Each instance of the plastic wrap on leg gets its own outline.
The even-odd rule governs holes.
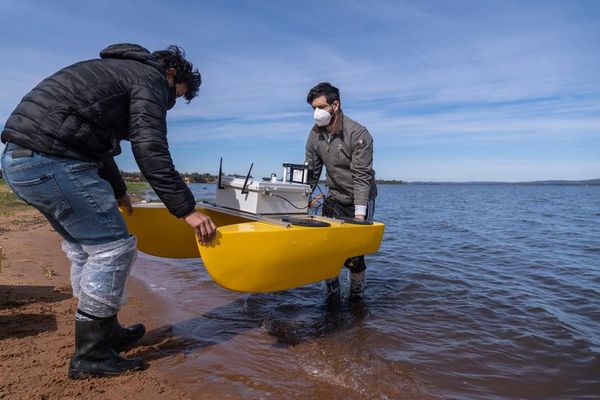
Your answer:
[[[85,298],[91,299],[117,310],[126,302],[125,295],[125,284],[137,252],[136,247],[136,238],[131,237],[100,245],[84,245],[83,249],[88,255],[88,260],[84,266],[80,282],[81,296],[85,294]],[[90,314],[97,315],[93,310],[85,310]]]
[[[358,300],[363,298],[366,284],[366,271],[364,270],[360,272],[349,272],[350,287],[349,300]]]
[[[61,245],[62,249],[71,263],[70,272],[70,277],[73,295],[74,297],[79,298],[80,290],[80,283],[83,267],[88,258],[88,254],[83,249],[80,243],[74,243],[64,240]]]
[[[128,303],[128,294],[127,285],[125,285],[123,289],[123,292],[120,299],[120,306],[124,305]],[[137,258],[137,250],[135,250],[133,255],[133,259],[132,259],[129,267],[127,270],[127,274],[126,281],[130,274],[132,268]],[[135,242],[134,248],[138,249],[137,248],[137,243]]]
[[[325,280],[326,291],[328,296],[335,295],[339,295],[340,293],[340,286],[339,277],[334,277],[336,278],[332,278]]]
[[[112,317],[114,315],[118,313],[119,309],[118,307],[113,307],[88,296],[85,292],[82,292],[79,298],[78,306],[78,310],[82,311],[87,314],[92,315],[95,317],[104,318]],[[84,317],[79,311],[76,315],[76,319],[81,320],[93,320],[85,315]]]

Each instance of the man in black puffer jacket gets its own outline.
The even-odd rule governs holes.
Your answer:
[[[128,140],[141,172],[172,214],[184,220],[194,229],[202,242],[211,241],[216,232],[216,227],[209,217],[195,210],[194,197],[174,167],[167,143],[166,112],[175,105],[177,97],[184,96],[189,102],[197,95],[201,81],[200,75],[186,59],[183,50],[175,46],[151,53],[141,46],[130,44],[115,44],[101,51],[100,58],[81,62],[62,69],[44,80],[22,99],[7,121],[1,136],[2,143],[7,143],[1,161],[5,180],[17,196],[41,211],[51,224],[65,239],[62,246],[71,262],[71,281],[74,295],[79,299],[75,325],[76,347],[69,369],[70,378],[115,375],[145,367],[141,359],[121,357],[116,353],[143,337],[145,329],[141,323],[125,329],[117,321],[117,313],[124,302],[125,283],[136,254],[135,238],[129,235],[126,225],[118,210],[118,204],[131,212],[131,203],[123,180],[113,157],[120,153],[120,140]]]

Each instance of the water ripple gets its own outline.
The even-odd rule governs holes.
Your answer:
[[[376,218],[388,224],[379,253],[367,256],[368,302],[357,306],[344,302],[335,310],[326,306],[321,283],[272,294],[242,295],[219,289],[195,262],[162,262],[142,257],[145,268],[135,273],[156,287],[176,308],[172,323],[177,345],[166,348],[168,367],[182,380],[201,390],[226,387],[241,398],[422,399],[597,399],[600,392],[600,232],[599,217],[600,187],[497,185],[406,185],[380,187]],[[183,346],[185,359],[172,358],[176,347]],[[343,286],[347,292],[347,279],[344,273]]]

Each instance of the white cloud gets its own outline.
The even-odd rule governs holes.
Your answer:
[[[173,28],[173,39],[160,34],[156,23],[165,20],[161,4],[152,4],[143,10],[144,17],[127,27],[120,27],[119,20],[101,18],[104,8],[93,6],[94,15],[87,14],[75,21],[83,39],[63,48],[45,48],[41,39],[38,47],[25,45],[14,36],[0,50],[9,57],[0,67],[0,118],[6,118],[19,99],[44,76],[77,59],[95,56],[102,46],[83,40],[84,35],[92,35],[94,43],[120,37],[139,40],[148,47],[164,41],[182,43],[203,74],[204,81],[199,97],[187,106],[179,105],[169,114],[170,140],[177,146],[208,142],[226,147],[229,141],[296,146],[303,142],[311,123],[311,110],[305,102],[306,91],[318,81],[328,80],[340,87],[345,111],[372,131],[380,148],[409,146],[425,150],[451,144],[507,144],[517,148],[526,140],[579,140],[582,147],[597,146],[600,133],[600,54],[597,39],[600,27],[575,4],[523,4],[514,2],[457,4],[452,6],[391,1],[369,6],[360,1],[314,2],[300,9],[283,3],[247,2],[232,8],[221,5],[188,6],[190,12],[181,15],[181,24]],[[5,32],[10,29],[10,15],[25,15],[30,7],[42,31],[56,43],[63,33],[43,24],[62,15],[59,7],[37,7],[8,2],[16,7],[3,6]],[[486,169],[491,176],[509,174],[513,167],[501,168],[502,161],[510,159],[511,151],[504,145],[494,171]],[[446,158],[426,168],[443,176],[457,160]],[[382,159],[379,166],[388,174],[394,173],[389,160]],[[573,172],[584,162],[573,157]],[[319,6],[323,15],[310,11]],[[73,13],[67,11],[66,20],[73,19]],[[533,166],[517,164],[532,171]],[[548,170],[548,178],[556,171]]]

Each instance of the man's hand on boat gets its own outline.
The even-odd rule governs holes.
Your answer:
[[[195,231],[197,236],[202,244],[206,244],[213,240],[216,234],[217,228],[213,221],[206,215],[198,211],[194,211],[183,218]]]

